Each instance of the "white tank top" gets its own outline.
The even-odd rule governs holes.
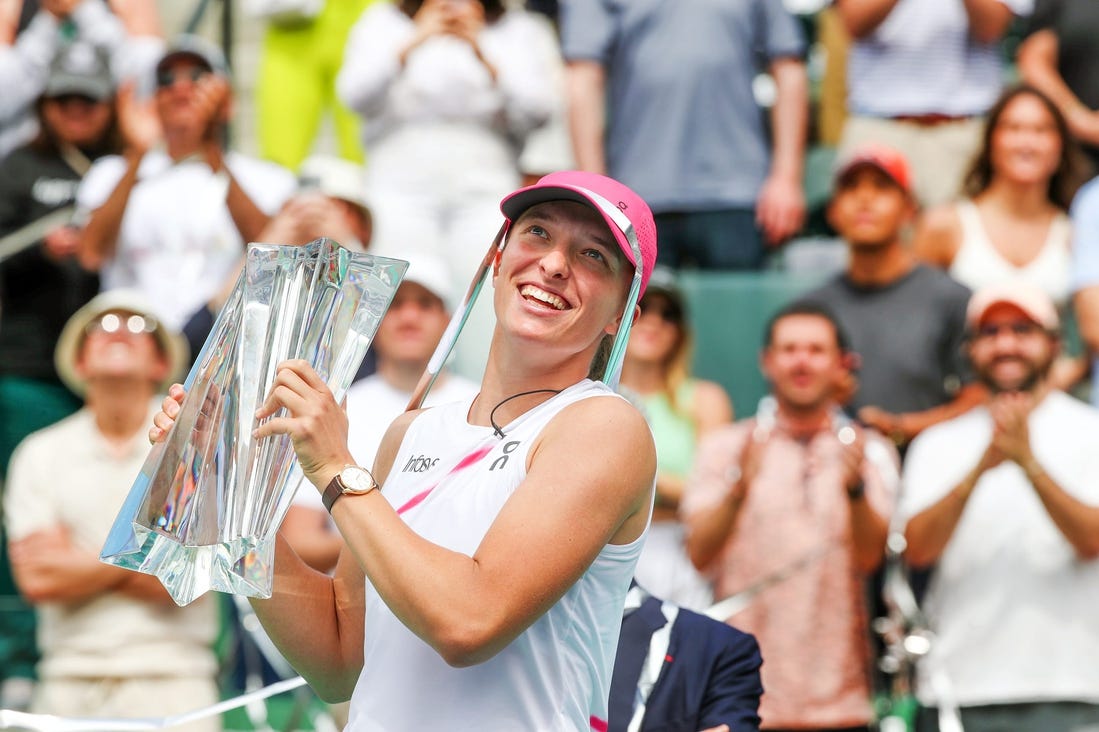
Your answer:
[[[364,665],[353,694],[348,730],[468,730],[485,731],[606,729],[608,696],[624,601],[643,541],[642,537],[628,545],[606,545],[577,583],[543,616],[492,659],[469,668],[453,668],[397,619],[367,580]],[[566,406],[591,396],[617,396],[600,382],[585,380],[567,389],[503,427],[504,437],[495,436],[492,428],[467,424],[470,400],[426,410],[410,424],[382,492],[413,531],[436,544],[472,556],[507,499],[525,478],[528,451],[548,422]],[[562,479],[567,479],[567,465],[561,465]]]
[[[985,286],[1020,280],[1030,283],[1046,292],[1060,308],[1066,305],[1070,292],[1071,252],[1071,222],[1065,214],[1059,213],[1051,223],[1044,245],[1030,262],[1020,267],[1004,258],[989,239],[977,207],[973,202],[966,200],[955,204],[962,230],[962,242],[949,268],[949,274],[955,279],[975,291]]]

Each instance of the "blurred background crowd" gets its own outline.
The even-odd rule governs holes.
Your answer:
[[[186,698],[182,712],[278,672],[278,660],[248,662],[247,608],[210,597],[179,612],[160,591],[94,559],[145,453],[150,411],[161,388],[187,371],[238,276],[247,241],[302,244],[325,235],[350,248],[413,263],[348,399],[354,454],[367,466],[386,422],[400,411],[500,223],[502,195],[553,170],[577,168],[608,174],[635,189],[654,210],[661,254],[627,352],[621,388],[651,420],[660,465],[652,530],[636,578],[649,593],[752,633],[762,652],[762,729],[1080,730],[1099,728],[1099,465],[1095,465],[1099,367],[1099,3],[1082,0],[0,0],[0,451],[5,533],[0,564],[0,706],[74,715],[169,712],[162,698]],[[475,393],[494,325],[490,297],[481,299],[436,390],[437,403]],[[340,543],[317,500],[293,506],[283,529],[301,555],[322,571],[332,568]]]

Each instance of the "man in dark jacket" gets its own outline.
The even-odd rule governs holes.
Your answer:
[[[627,597],[612,680],[609,710],[609,732],[660,730],[690,732],[744,732],[759,730],[758,706],[763,689],[760,677],[761,655],[755,638],[726,624],[653,597],[635,583]]]

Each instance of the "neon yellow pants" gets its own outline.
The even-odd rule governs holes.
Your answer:
[[[358,117],[340,104],[336,98],[335,81],[342,62],[344,47],[350,30],[371,0],[327,0],[324,10],[314,21],[303,26],[287,28],[269,25],[265,34],[256,90],[257,125],[261,156],[295,171],[310,151],[325,113],[331,111],[341,157],[357,162],[363,161]]]

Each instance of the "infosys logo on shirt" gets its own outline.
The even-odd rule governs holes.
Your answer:
[[[421,473],[429,470],[434,467],[438,462],[440,458],[433,458],[423,455],[418,456],[411,456],[401,472],[408,473]]]

